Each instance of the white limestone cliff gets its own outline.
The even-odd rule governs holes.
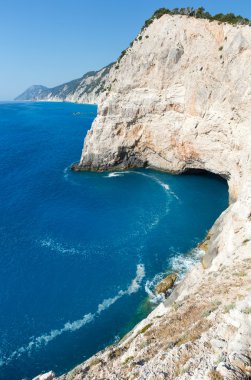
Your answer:
[[[192,379],[196,380],[211,379],[248,379],[251,373],[251,162],[251,28],[247,26],[235,26],[180,16],[164,15],[145,29],[119,62],[111,70],[107,80],[107,90],[100,98],[98,115],[86,138],[80,164],[73,166],[74,170],[101,170],[124,169],[130,167],[147,166],[177,174],[189,169],[201,169],[220,174],[228,180],[230,205],[213,226],[202,263],[194,267],[174,290],[171,296],[121,341],[99,353],[59,379],[65,380],[138,379],[142,380],[167,379]]]

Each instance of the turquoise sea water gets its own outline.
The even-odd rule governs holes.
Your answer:
[[[227,207],[228,197],[226,182],[214,176],[183,175],[174,176],[149,170],[140,170],[106,173],[73,173],[68,169],[71,164],[79,160],[85,134],[90,127],[97,110],[95,106],[60,103],[0,103],[0,280],[0,380],[19,380],[25,377],[29,379],[43,371],[54,370],[58,375],[70,369],[106,345],[112,343],[121,336],[151,309],[145,297],[152,294],[154,284],[170,270],[177,270],[181,276],[197,256],[186,254],[202,239],[217,217]]]

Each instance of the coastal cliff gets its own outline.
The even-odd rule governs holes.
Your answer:
[[[204,251],[202,262],[194,267],[174,289],[171,295],[119,342],[107,348],[59,379],[64,380],[138,379],[142,380],[167,379],[224,379],[233,380],[250,378],[251,370],[251,194],[251,28],[247,26],[237,26],[206,20],[177,15],[164,15],[144,28],[134,42],[111,68],[107,77],[104,91],[99,98],[99,112],[86,138],[80,162],[74,166],[73,170],[108,170],[138,167],[149,167],[178,174],[191,169],[204,170],[218,174],[227,179],[229,186],[229,207],[217,220],[211,230],[206,243],[201,247]],[[53,373],[49,373],[45,379],[56,378]]]
[[[98,102],[101,95],[106,89],[106,81],[111,68],[113,64],[111,64],[98,71],[92,71],[87,73],[80,78],[71,81],[58,86],[52,88],[48,88],[44,86],[34,85],[30,87],[17,97],[14,99],[17,101],[56,101],[61,102],[63,101],[79,103],[89,103],[93,104]]]

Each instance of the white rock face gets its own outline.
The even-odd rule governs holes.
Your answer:
[[[133,330],[120,342],[99,353],[60,379],[64,380],[125,379],[133,380],[186,379],[202,380],[207,379],[247,379],[251,372],[251,298],[250,294],[251,274],[251,89],[251,28],[247,26],[232,26],[181,16],[165,15],[151,24],[141,35],[118,64],[111,69],[106,86],[109,90],[100,98],[98,116],[86,138],[81,159],[75,170],[100,170],[121,169],[137,166],[148,166],[178,174],[189,169],[202,169],[219,174],[227,178],[229,186],[230,206],[219,218],[210,231],[210,240],[201,264],[197,265],[174,290],[171,296]]]
[[[34,378],[33,380],[51,380],[55,379],[55,375],[54,372],[50,371],[50,372],[40,375]]]
[[[98,116],[86,138],[81,159],[75,170],[102,170],[121,169],[138,166],[145,166],[177,173],[190,169],[201,169],[222,175],[228,180],[230,205],[216,222],[211,231],[208,249],[200,265],[193,269],[174,291],[169,300],[131,332],[126,340],[98,355],[78,368],[78,379],[215,379],[247,379],[250,372],[251,318],[250,281],[251,197],[251,28],[247,26],[232,26],[181,16],[165,15],[151,24],[141,35],[117,65],[112,68],[108,80],[110,91],[101,97]],[[175,320],[180,317],[179,330],[186,338],[170,342],[170,334],[176,337]],[[199,333],[188,333],[185,321],[189,315],[192,319],[189,326],[198,326]],[[180,302],[184,305],[184,312],[175,311],[171,306]],[[150,323],[146,340],[139,331]],[[194,310],[201,307],[206,313],[201,312],[196,318]]]
[[[100,99],[99,113],[86,139],[80,164],[82,168],[107,169],[117,166],[121,168],[142,165],[146,165],[173,172],[180,172],[190,168],[205,169],[229,177],[230,192],[231,198],[236,199],[244,190],[248,174],[246,169],[250,163],[249,147],[251,143],[250,125],[251,83],[251,29],[247,26],[237,27],[181,16],[171,16],[165,15],[147,28],[142,34],[142,40],[136,41],[119,63],[119,68],[112,67],[108,81],[112,90]]]

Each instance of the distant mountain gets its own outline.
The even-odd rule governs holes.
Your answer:
[[[85,74],[82,77],[52,88],[48,88],[44,86],[38,85],[34,85],[30,87],[17,97],[16,96],[15,100],[22,101],[26,100],[31,101],[37,101],[41,100],[50,101],[70,101],[80,103],[95,103],[99,97],[103,92],[107,90],[106,85],[106,80],[113,64],[113,63],[97,71],[92,71]]]
[[[18,96],[15,100],[33,100],[40,97],[45,95],[46,91],[48,94],[49,90],[47,87],[40,85],[33,85],[23,92],[22,94]]]

